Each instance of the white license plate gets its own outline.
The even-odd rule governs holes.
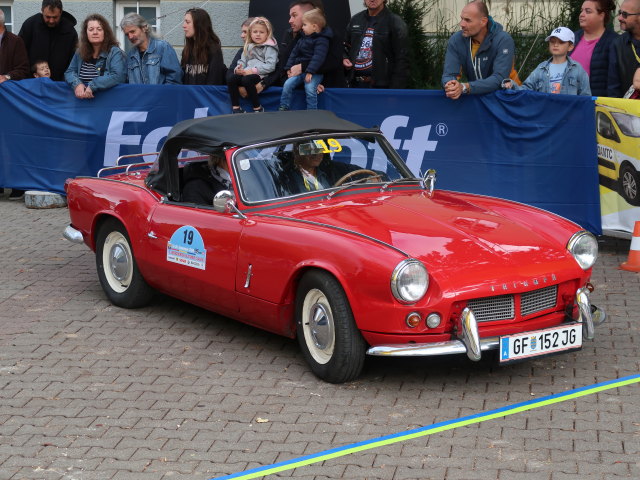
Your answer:
[[[500,361],[501,363],[570,350],[579,349],[582,345],[582,324],[573,324],[571,325],[555,327],[548,329],[501,337],[500,340]]]

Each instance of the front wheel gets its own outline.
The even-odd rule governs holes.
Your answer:
[[[302,277],[297,290],[296,302],[297,336],[305,359],[316,376],[330,383],[341,383],[355,379],[361,373],[364,363],[366,344],[356,325],[346,296],[340,284],[332,275],[322,271],[309,271]]]
[[[100,283],[108,298],[115,305],[125,308],[137,308],[147,305],[153,296],[153,290],[146,282],[139,271],[131,247],[131,243],[126,230],[122,224],[114,219],[109,219],[99,229],[96,241],[96,264]]]

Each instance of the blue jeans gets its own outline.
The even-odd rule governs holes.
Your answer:
[[[301,74],[287,79],[283,86],[280,103],[283,108],[288,110],[291,106],[291,100],[294,89],[304,84],[304,86],[306,97],[307,110],[314,110],[318,108],[317,103],[317,88],[323,78],[323,74],[312,74],[311,82],[307,83],[304,80],[306,73]]]

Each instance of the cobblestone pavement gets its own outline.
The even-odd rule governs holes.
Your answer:
[[[610,318],[583,351],[499,368],[487,359],[475,364],[461,358],[411,360],[369,359],[361,379],[344,385],[323,384],[309,372],[294,341],[275,336],[159,295],[153,307],[127,311],[110,305],[98,284],[93,255],[85,246],[66,243],[60,234],[68,219],[67,209],[33,210],[0,197],[0,272],[0,480],[39,479],[202,480],[500,407],[640,372],[639,343],[640,275],[616,269],[627,256],[629,241],[611,240],[602,245],[601,259],[594,273],[595,302],[605,308]],[[318,479],[531,479],[539,480],[640,478],[640,391],[637,384],[332,460],[267,477]]]

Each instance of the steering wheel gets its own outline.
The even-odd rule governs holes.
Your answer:
[[[359,169],[347,173],[335,182],[334,187],[340,186],[347,180],[354,176],[361,174],[369,174],[370,177],[380,179],[381,175],[378,173],[369,169]]]

